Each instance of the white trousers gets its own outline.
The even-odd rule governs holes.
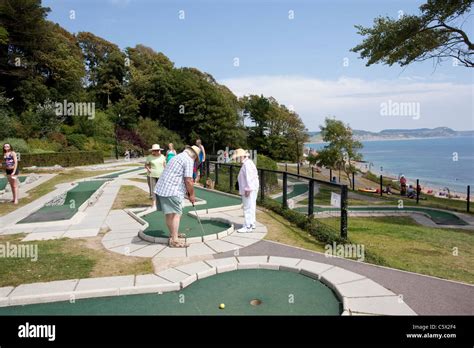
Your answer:
[[[255,224],[256,220],[256,201],[258,192],[259,191],[255,190],[254,191],[250,191],[250,193],[248,197],[244,195],[240,196],[242,197],[243,207],[244,217],[245,223],[244,221],[244,226],[249,227]]]

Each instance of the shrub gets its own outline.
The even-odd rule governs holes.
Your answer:
[[[73,146],[80,150],[84,150],[86,142],[87,142],[87,137],[83,134],[71,134],[66,136],[67,140],[69,146]]]
[[[62,149],[62,145],[53,141],[44,139],[29,139],[28,142],[29,147],[32,153],[56,152],[58,152]]]
[[[257,167],[262,169],[277,170],[278,170],[277,163],[272,159],[264,155],[258,154],[257,157]],[[277,186],[278,182],[277,173],[265,172],[264,182],[265,184],[265,189],[267,190],[271,190]]]
[[[65,167],[78,166],[103,163],[103,157],[101,152],[97,151],[77,151],[73,152],[62,152],[48,153],[26,154],[22,154],[19,164],[21,168],[33,166],[50,166],[59,165]]]

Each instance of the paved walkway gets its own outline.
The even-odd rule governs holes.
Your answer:
[[[298,258],[334,265],[365,276],[383,286],[394,293],[403,297],[403,301],[418,314],[423,315],[474,315],[474,286],[471,285],[403,271],[335,257],[327,257],[323,254],[264,240],[240,250],[240,255],[250,256],[257,255],[265,255]],[[225,253],[214,256],[220,258],[229,257],[232,253]]]

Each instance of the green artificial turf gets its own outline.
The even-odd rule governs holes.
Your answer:
[[[341,305],[333,292],[321,282],[297,273],[272,270],[256,269],[254,270],[241,270],[222,273],[197,281],[180,291],[160,294],[146,294],[77,300],[73,303],[67,301],[61,302],[0,308],[0,315],[341,315]],[[257,306],[249,304],[254,299],[260,300],[261,304]],[[226,304],[224,309],[218,308],[221,303]]]

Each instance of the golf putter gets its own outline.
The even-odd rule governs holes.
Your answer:
[[[205,234],[204,231],[200,218],[197,212],[197,210],[193,202],[192,201],[192,205],[197,219],[201,229],[202,235],[203,238]],[[189,191],[188,193],[188,198],[189,196]]]

